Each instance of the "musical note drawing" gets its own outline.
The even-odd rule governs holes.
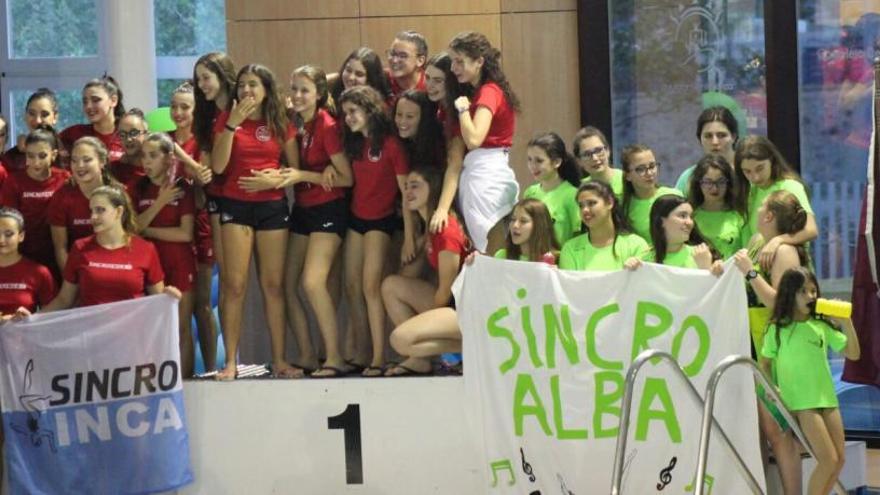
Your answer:
[[[565,495],[576,495],[572,491],[567,488],[565,481],[562,476],[558,473],[557,474],[557,479],[560,484],[560,489],[562,494]]]
[[[704,491],[706,495],[711,495],[714,482],[714,477],[706,473],[704,481]],[[695,490],[695,477],[691,483],[684,487],[684,491],[687,493],[693,493]]]
[[[661,470],[659,476],[660,482],[656,486],[657,490],[661,491],[672,481],[672,477],[671,473],[675,466],[677,461],[677,457],[672,457],[670,461],[669,465]]]
[[[509,459],[505,459],[490,463],[490,467],[492,471],[493,481],[492,479],[491,487],[493,488],[497,486],[499,481],[498,476],[498,471],[508,471],[510,475],[510,479],[507,484],[511,486],[515,484],[515,476],[513,468],[511,463]]]
[[[531,464],[526,461],[523,448],[520,448],[521,457],[522,461],[522,467],[523,471],[528,477],[529,481],[533,483],[536,481],[536,477],[533,472],[533,468],[532,468]]]
[[[27,393],[19,396],[19,402],[27,413],[28,418],[25,426],[14,424],[11,426],[13,430],[22,435],[28,437],[34,447],[39,447],[46,441],[51,452],[57,453],[55,434],[52,430],[42,428],[40,425],[40,420],[45,408],[45,404],[40,404],[49,400],[51,396],[45,396],[36,394]],[[34,368],[34,362],[31,358],[26,365],[22,387],[24,392],[29,392],[32,384],[32,375]]]

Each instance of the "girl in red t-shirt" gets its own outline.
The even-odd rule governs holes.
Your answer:
[[[196,266],[193,250],[195,206],[192,188],[184,181],[176,182],[171,174],[174,168],[174,144],[170,137],[163,133],[152,133],[144,140],[141,160],[146,176],[133,183],[129,188],[141,235],[154,242],[167,283],[178,288],[182,294],[179,306],[179,318],[181,369],[184,377],[193,376],[194,353],[191,324],[194,296],[193,291]]]
[[[326,356],[325,366],[340,368],[343,364],[338,341],[339,334],[334,300],[328,287],[328,279],[347,229],[348,207],[345,188],[350,187],[353,181],[350,163],[343,152],[338,123],[326,106],[329,98],[327,81],[323,69],[308,65],[295,69],[291,76],[291,96],[288,106],[292,113],[292,119],[297,125],[301,170],[287,169],[274,170],[262,176],[242,179],[247,189],[258,191],[268,179],[273,178],[282,182],[267,182],[273,187],[284,187],[287,177],[295,175],[300,182],[295,185],[295,203],[290,214],[290,235],[286,264],[285,287],[288,315],[297,340],[300,353],[297,364],[305,370],[313,370],[318,367],[318,360],[310,339],[306,314],[298,293],[301,282],[314,313],[323,339]]]
[[[59,154],[59,140],[50,126],[41,124],[25,138],[24,147],[26,151],[26,168],[11,175],[4,184],[0,196],[0,204],[20,211],[25,220],[25,238],[21,246],[21,252],[27,257],[49,268],[57,280],[60,281],[60,268],[57,264],[48,221],[48,210],[49,204],[56,191],[64,185],[70,175],[67,171],[53,166]]]
[[[330,92],[334,102],[339,102],[342,92],[348,89],[358,86],[370,86],[378,92],[384,101],[390,98],[392,92],[389,81],[385,74],[381,59],[377,53],[368,47],[360,47],[349,54],[336,74],[331,74],[328,78],[330,85]]]
[[[9,318],[21,307],[33,312],[40,306],[45,306],[55,297],[56,287],[54,279],[47,268],[23,256],[18,250],[25,237],[25,220],[19,211],[4,206],[0,211],[0,321]]]
[[[48,213],[48,220],[57,263],[62,269],[66,266],[69,250],[75,241],[92,234],[91,213],[89,206],[89,199],[93,191],[103,185],[116,185],[122,187],[110,174],[108,164],[108,152],[101,141],[94,137],[86,136],[77,140],[72,147],[70,157],[71,179],[54,194],[49,204]]]
[[[124,154],[118,159],[110,162],[110,170],[116,180],[127,187],[133,182],[145,176],[141,163],[141,147],[148,132],[148,128],[143,111],[138,108],[132,108],[127,111],[118,122],[118,134],[123,144]]]
[[[395,207],[398,196],[403,190],[409,167],[406,155],[397,137],[393,135],[393,125],[385,110],[381,95],[368,86],[359,86],[345,91],[341,96],[340,103],[345,119],[343,142],[346,156],[351,160],[354,178],[348,231],[346,235],[344,256],[346,293],[350,318],[354,321],[368,321],[371,335],[374,361],[383,358],[385,313],[380,292],[380,287],[392,235],[397,225]],[[408,264],[414,256],[413,218],[406,212],[403,216],[404,228],[404,240],[401,261]],[[340,372],[325,365],[326,371],[318,376],[338,376]]]
[[[39,88],[28,97],[25,109],[25,122],[30,133],[41,125],[55,127],[57,122],[58,114],[58,105],[55,93],[48,88]],[[26,145],[25,140],[28,135],[20,135],[15,145],[0,156],[0,161],[10,173],[26,169]],[[55,159],[54,165],[61,167],[60,155]],[[0,152],[4,148],[0,146]]]
[[[198,162],[211,170],[211,153],[214,137],[214,126],[218,113],[231,110],[236,94],[236,72],[233,62],[229,56],[222,52],[210,52],[200,57],[194,66],[193,79],[196,84],[193,90],[195,104],[193,112],[192,131],[198,144],[199,155]],[[223,175],[215,175],[205,184],[206,204],[210,220],[213,245],[213,256],[220,269],[220,285],[223,286],[223,250],[221,234],[219,205],[222,197]]]
[[[410,346],[414,341],[401,348],[400,343],[422,338],[408,334],[430,328],[432,338],[444,340],[447,333],[453,341],[460,342],[460,334],[453,306],[451,287],[469,250],[469,243],[455,214],[450,213],[446,227],[437,233],[426,232],[423,239],[424,257],[419,257],[419,262],[407,265],[399,275],[388,276],[383,282],[381,290],[386,310],[397,328],[392,335],[392,345],[403,355],[408,357],[404,362],[388,370],[385,374],[389,376],[429,372],[431,368],[430,361],[427,356],[448,352],[460,352],[460,344],[453,345],[451,349],[436,347],[427,354],[415,352]],[[442,175],[438,169],[421,167],[412,171],[407,175],[403,206],[409,211],[416,212],[425,223],[429,221],[438,203],[442,184]],[[374,358],[370,367],[365,370],[364,376],[380,376],[383,372],[382,353],[376,354],[374,348]],[[436,282],[429,282],[419,278],[426,260],[436,274]],[[434,316],[428,319],[420,319],[417,331],[408,323],[416,316],[430,311]]]
[[[259,258],[258,275],[265,303],[265,310],[272,343],[272,366],[275,376],[296,376],[298,371],[284,360],[284,345],[286,322],[283,288],[284,263],[288,237],[289,213],[283,189],[274,189],[251,192],[243,188],[238,179],[258,174],[263,170],[280,168],[279,157],[283,154],[289,166],[298,168],[299,159],[295,128],[288,122],[272,71],[260,64],[249,64],[240,70],[237,79],[238,102],[229,113],[224,112],[217,116],[211,162],[213,172],[225,175],[221,208],[221,231],[224,254],[221,321],[226,351],[226,368],[216,375],[218,380],[230,380],[236,377],[236,356],[250,261],[254,248]]]
[[[426,76],[426,91],[429,99],[437,104],[437,119],[443,127],[443,133],[445,140],[445,169],[442,190],[439,203],[429,223],[429,230],[435,233],[443,229],[446,225],[449,213],[452,209],[458,188],[466,147],[462,138],[459,123],[454,111],[454,101],[461,93],[461,87],[455,75],[451,70],[451,58],[444,51],[433,56],[428,60],[425,72]]]
[[[164,292],[180,299],[180,293],[176,288],[164,285],[164,276],[155,247],[149,242],[137,236],[133,209],[128,196],[122,186],[100,186],[91,195],[89,201],[94,235],[76,241],[64,270],[64,281],[56,298],[41,310],[45,312],[67,309],[75,305],[88,306],[126,300]]]
[[[212,181],[213,174],[210,168],[199,163],[203,156],[208,157],[210,153],[201,153],[193,128],[195,103],[194,88],[188,81],[178,86],[172,93],[170,107],[171,116],[177,128],[173,133],[175,155],[183,167],[183,173],[193,184],[196,209],[195,220],[195,252],[197,264],[196,280],[194,290],[194,312],[198,329],[199,343],[206,371],[214,371],[216,364],[217,325],[211,304],[213,272],[215,260],[211,223],[208,211],[205,191]],[[174,170],[174,176],[178,175],[181,170]]]
[[[109,76],[105,76],[99,79],[93,79],[86,83],[82,91],[82,99],[83,111],[89,122],[88,124],[76,124],[65,129],[59,134],[63,145],[62,154],[65,159],[72,150],[73,145],[80,137],[91,136],[99,139],[108,150],[109,161],[114,161],[120,159],[124,153],[122,141],[116,132],[116,125],[125,113],[122,92],[115,80]]]
[[[500,51],[493,47],[484,35],[474,32],[465,32],[456,36],[449,44],[452,71],[464,88],[473,91],[473,101],[465,96],[459,96],[455,102],[462,137],[469,151],[465,157],[458,190],[461,208],[467,228],[477,249],[490,255],[503,245],[505,232],[504,219],[511,212],[519,192],[518,183],[508,163],[515,127],[515,113],[519,111],[520,103],[500,67]]]

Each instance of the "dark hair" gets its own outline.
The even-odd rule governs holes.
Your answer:
[[[542,257],[549,252],[556,254],[560,247],[556,238],[553,226],[553,220],[545,203],[535,198],[525,198],[515,204],[512,211],[516,211],[518,207],[531,217],[533,226],[531,235],[528,241],[530,249],[529,256],[529,261],[542,261]],[[518,260],[522,254],[521,246],[513,243],[508,229],[506,237],[506,259],[513,260]]]
[[[554,132],[547,132],[533,137],[528,143],[527,147],[536,147],[542,149],[551,160],[560,160],[560,165],[557,170],[559,175],[564,181],[568,182],[575,187],[579,187],[582,178],[581,171],[576,160],[566,149],[565,144],[561,137]]]
[[[728,182],[723,199],[724,203],[727,208],[736,210],[741,204],[737,199],[736,195],[737,189],[734,175],[733,168],[723,156],[715,154],[707,154],[700,159],[697,163],[688,184],[688,198],[692,205],[696,208],[702,205],[705,201],[700,182],[710,169],[718,170]]]
[[[123,207],[123,214],[121,221],[123,229],[127,235],[127,242],[130,237],[138,232],[138,228],[136,220],[136,215],[130,198],[126,192],[124,187],[118,184],[100,186],[92,192],[90,199],[96,196],[105,196],[113,207]]]
[[[134,117],[139,119],[143,123],[146,128],[147,124],[145,114],[140,108],[135,107],[126,111],[118,120],[121,120],[127,117]]]
[[[417,56],[427,57],[428,53],[428,47],[426,39],[422,34],[412,30],[405,30],[397,33],[394,38],[396,40],[408,42],[412,43],[416,48],[416,52]]]
[[[726,126],[728,131],[732,134],[734,145],[739,135],[738,124],[736,119],[730,110],[723,106],[713,106],[703,110],[700,114],[697,121],[696,138],[701,141],[702,130],[705,125],[712,122],[720,122]]]
[[[316,112],[321,109],[325,109],[329,110],[331,114],[335,114],[333,107],[333,102],[329,100],[330,97],[328,84],[325,71],[317,66],[307,64],[294,69],[291,74],[291,79],[295,77],[303,77],[314,83],[316,94]],[[302,119],[298,114],[291,116],[291,121],[294,122],[298,129],[301,130],[303,124]]]
[[[70,148],[71,156],[76,148],[81,145],[85,145],[91,147],[96,153],[101,164],[101,181],[104,186],[115,186],[124,189],[124,186],[115,179],[110,171],[109,160],[109,154],[103,142],[97,138],[90,136],[85,136],[76,140]],[[75,175],[72,173],[67,182],[72,185],[76,185],[75,179]]]
[[[123,102],[123,94],[116,80],[111,76],[105,74],[105,75],[100,78],[90,80],[83,86],[83,92],[92,87],[101,87],[110,97],[117,96],[117,103],[113,110],[114,122],[116,124],[126,112]]]
[[[796,306],[796,300],[797,292],[809,281],[815,285],[817,290],[817,298],[821,296],[818,282],[814,274],[807,267],[801,266],[786,269],[780,279],[776,294],[775,304],[769,322],[776,325],[777,330],[776,335],[776,344],[778,349],[780,345],[780,333],[781,328],[793,323],[793,313]]]
[[[624,216],[628,217],[631,200],[635,193],[634,187],[630,181],[625,178],[630,169],[634,155],[646,152],[654,152],[648,146],[641,144],[634,144],[624,147],[621,151],[621,167],[624,174],[623,185],[622,211]]]
[[[580,129],[575,135],[572,141],[572,154],[576,156],[579,154],[579,147],[581,142],[586,139],[592,137],[598,137],[605,147],[608,148],[609,156],[609,162],[611,161],[610,154],[610,145],[604,133],[599,129],[593,126],[587,126]]]
[[[427,217],[429,221],[439,204],[443,183],[443,173],[435,167],[419,165],[411,169],[409,174],[415,174],[423,178],[428,185],[429,191],[427,202]]]
[[[232,59],[226,54],[222,52],[211,52],[201,56],[194,65],[192,79],[195,83],[193,91],[195,102],[193,117],[193,131],[200,148],[204,150],[211,150],[213,143],[213,129],[214,121],[219,111],[229,110],[236,97],[236,73]],[[196,69],[200,65],[215,75],[219,82],[221,89],[228,97],[228,108],[218,109],[215,103],[207,100],[204,93],[198,85],[198,75]]]
[[[377,157],[381,152],[384,143],[385,137],[393,133],[393,124],[385,109],[384,101],[379,93],[370,86],[358,86],[344,91],[340,98],[340,108],[342,117],[344,120],[343,104],[348,103],[361,107],[367,118],[366,126],[368,130],[370,142],[369,154]],[[363,152],[364,136],[361,132],[353,133],[347,125],[343,125],[343,147],[347,158],[352,161],[361,159]]]
[[[671,194],[659,196],[654,202],[650,211],[650,233],[655,255],[655,262],[662,264],[666,258],[668,246],[666,237],[662,222],[664,219],[668,218],[672,211],[684,204],[688,204],[686,199],[680,196]],[[697,245],[705,242],[695,222],[689,237],[685,244],[690,245]]]
[[[495,82],[502,90],[506,100],[512,109],[518,113],[521,109],[520,101],[512,89],[501,67],[500,61],[501,55],[500,51],[493,47],[485,35],[472,31],[458,33],[449,43],[449,48],[454,51],[459,52],[474,60],[482,57],[484,61],[481,71],[480,80],[480,86],[488,81]]]
[[[631,231],[628,220],[610,185],[600,181],[590,181],[584,183],[579,187],[575,199],[579,198],[580,194],[584,192],[589,192],[595,194],[607,203],[612,203],[611,218],[615,233],[612,245],[612,254],[617,259],[616,246],[616,242],[619,236],[623,234],[629,234]],[[589,228],[585,225],[584,227],[589,239],[590,233]]]
[[[53,127],[47,124],[40,124],[25,137],[25,147],[31,144],[40,143],[47,143],[52,149],[56,151],[60,149],[60,139]]]
[[[747,204],[751,187],[742,170],[742,162],[747,159],[760,161],[769,160],[771,165],[771,178],[774,182],[779,180],[790,179],[797,180],[803,184],[803,180],[786,161],[776,146],[767,138],[763,136],[752,135],[746,137],[738,142],[735,153],[734,166],[737,179],[738,199],[742,203],[741,210],[748,215]],[[806,184],[804,185],[806,191]]]
[[[5,218],[9,218],[16,222],[20,234],[24,231],[25,224],[25,220],[23,216],[19,210],[9,207],[0,207],[0,219]]]
[[[352,60],[357,60],[363,65],[366,72],[367,80],[367,85],[375,89],[381,96],[383,100],[388,98],[391,94],[391,87],[383,68],[381,59],[377,53],[369,48],[363,46],[352,51],[346,58],[339,69],[337,78],[330,88],[330,92],[334,101],[341,105],[339,101],[344,90],[343,73],[346,66]]]
[[[170,158],[169,165],[169,169],[172,170],[175,168],[176,158],[174,152],[174,142],[168,133],[160,132],[155,132],[148,135],[144,140],[144,144],[149,143],[157,143],[161,152],[165,155]],[[144,175],[137,182],[135,186],[139,195],[144,195],[148,187],[153,183],[149,176]]]
[[[420,117],[418,127],[414,136],[406,139],[401,138],[409,159],[410,166],[414,167],[423,165],[441,169],[445,168],[445,144],[442,125],[436,118],[436,105],[429,99],[424,91],[410,89],[403,92],[399,97],[395,106],[395,115],[401,100],[407,100],[417,105],[420,110]],[[396,127],[395,120],[395,130],[399,137],[399,131]]]
[[[446,117],[451,123],[454,116],[454,100],[463,94],[462,87],[454,73],[451,70],[452,60],[446,52],[441,52],[429,57],[425,67],[432,66],[441,71],[444,75],[445,96],[441,104],[448,110]]]
[[[280,96],[274,75],[268,67],[260,64],[248,64],[240,69],[236,78],[236,85],[244,75],[251,74],[259,78],[263,87],[265,92],[265,96],[261,104],[261,111],[263,119],[277,141],[283,144],[287,134],[288,120],[285,108]]]
[[[53,112],[57,115],[58,111],[58,106],[57,97],[55,93],[50,89],[43,87],[39,88],[29,96],[26,103],[25,108],[26,109],[30,106],[32,102],[42,99],[48,99],[51,104]]]

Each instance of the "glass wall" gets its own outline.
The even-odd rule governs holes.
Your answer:
[[[613,140],[616,153],[625,145],[639,142],[651,147],[662,164],[661,183],[673,185],[681,171],[693,164],[703,153],[696,135],[696,119],[704,107],[721,104],[731,109],[739,122],[740,133],[766,133],[766,94],[763,75],[764,61],[763,0],[717,0],[688,3],[666,0],[609,0],[611,43]]]

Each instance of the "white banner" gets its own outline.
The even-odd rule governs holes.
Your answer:
[[[676,357],[702,395],[714,364],[730,354],[748,355],[750,351],[744,279],[729,262],[722,278],[701,271],[666,267],[649,263],[634,272],[587,273],[563,271],[542,263],[513,262],[480,256],[458,279],[454,288],[464,340],[465,384],[469,407],[483,430],[485,447],[483,468],[487,494],[578,494],[609,493],[626,371],[637,355],[648,348],[669,351]],[[688,394],[684,384],[674,376],[669,363],[649,363],[642,368],[634,392],[622,493],[643,495],[650,493],[692,493],[699,441],[701,410]],[[753,378],[746,369],[732,369],[720,383],[716,401],[716,417],[762,486],[763,474],[758,441],[757,410]],[[747,487],[715,434],[711,438],[707,483],[711,494],[749,493]]]
[[[26,321],[0,326],[0,357],[3,371],[0,375],[0,398],[11,493],[40,494],[152,493],[176,488],[192,481],[179,366],[177,301],[165,294],[133,300],[32,316]]]

